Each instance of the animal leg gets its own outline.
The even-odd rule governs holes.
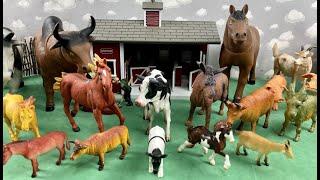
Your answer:
[[[259,167],[260,165],[261,167],[260,160],[263,155],[262,153],[259,153],[257,158],[256,163]]]
[[[99,168],[98,169],[99,171],[103,170],[104,166],[104,153],[99,153],[99,160],[100,164],[99,162]]]
[[[282,129],[280,131],[278,135],[281,136],[283,136],[285,132],[285,131],[288,126],[290,122],[290,120],[285,114],[285,120],[282,125]]]
[[[17,141],[18,140],[16,136],[15,135],[14,131],[13,131],[11,123],[9,119],[5,118],[4,117],[5,121],[5,122],[8,128],[9,134],[12,142],[13,141]]]
[[[39,166],[39,164],[36,158],[36,170],[39,171],[40,171]]]
[[[244,123],[241,119],[239,126],[238,125],[237,130],[241,131],[243,128]]]
[[[164,159],[161,159],[161,163],[160,164],[158,173],[158,177],[163,177],[163,163]]]
[[[33,172],[31,176],[33,178],[37,176],[37,165],[36,161],[38,160],[34,159],[31,159],[31,161]]]
[[[208,153],[208,148],[207,148],[203,146],[202,147],[203,153],[206,154]]]
[[[209,129],[211,114],[212,109],[211,111],[211,105],[207,107],[206,110],[206,117],[205,122],[206,120],[205,124],[205,127]]]
[[[256,132],[256,127],[257,121],[255,121],[251,123],[251,130],[254,132]]]
[[[208,158],[210,159],[208,159],[211,165],[214,166],[215,164],[215,158],[214,160],[215,155],[215,151],[213,149],[212,155]]]
[[[116,103],[114,103],[114,105],[110,107],[111,109],[114,113],[115,114],[116,114],[119,119],[120,123],[120,125],[124,125],[125,119],[125,118],[121,112],[120,109]]]
[[[63,158],[64,154],[64,149],[60,147],[57,147],[57,148],[59,152],[59,157],[57,161],[56,162],[57,167],[58,166],[61,165],[61,162]]]
[[[239,143],[238,142],[236,149],[236,155],[241,155],[240,151],[240,147],[243,146]]]
[[[62,152],[63,150],[62,160],[65,160],[65,156],[66,152],[65,145],[63,143]]]
[[[151,164],[152,159],[153,158],[149,157],[149,167],[148,172],[151,173],[153,172],[153,168],[152,163]]]
[[[102,114],[100,110],[98,109],[93,109],[93,114],[97,123],[99,131],[100,132],[104,132],[104,127],[102,119]]]
[[[309,130],[308,131],[312,133],[313,132],[314,132],[316,125],[316,115],[315,113],[312,117],[312,124]]]
[[[123,160],[124,159],[126,154],[127,154],[127,151],[128,147],[127,142],[124,142],[120,145],[122,145],[122,152],[119,158],[119,159]]]
[[[15,137],[18,141],[19,139],[20,130],[16,128],[15,135]]]
[[[224,111],[224,102],[221,102],[218,114],[221,115],[223,115]]]
[[[69,121],[69,122],[71,125],[74,132],[79,132],[80,130],[80,129],[76,123],[74,119],[71,115],[69,108],[71,99],[69,98],[64,97],[64,111]]]
[[[75,117],[79,110],[79,103],[75,101],[74,103],[74,107],[72,111],[71,112],[71,116],[74,117]]]
[[[33,132],[36,138],[37,136],[37,138],[40,137],[39,129],[38,126],[34,125],[33,126]]]
[[[149,117],[150,117],[148,126],[145,133],[147,135],[149,135],[149,131],[152,127],[153,117],[154,119],[153,113],[147,112],[149,113]]]
[[[265,122],[264,123],[263,128],[268,128],[269,120],[269,115],[270,117],[271,108],[266,114]]]
[[[231,166],[231,164],[229,159],[229,155],[226,154],[225,157],[224,165],[224,169],[226,169],[226,170],[230,168]]]
[[[255,78],[256,80],[255,73],[255,68],[256,64],[255,61],[250,71],[249,77],[248,84],[253,85],[255,84]]]
[[[301,126],[301,120],[297,120],[296,123],[297,127],[296,128],[296,135],[294,139],[294,141],[298,142],[300,140]]]
[[[46,99],[46,110],[47,112],[55,110],[54,109],[54,92],[53,87],[54,81],[53,77],[51,77],[47,78],[43,77],[43,84],[45,89]]]
[[[266,166],[269,166],[267,155],[265,155],[265,157],[264,162]]]
[[[196,106],[191,102],[189,113],[189,116],[186,122],[185,121],[185,126],[192,126],[193,116]]]
[[[248,80],[249,70],[247,67],[240,67],[240,72],[238,81],[237,86],[235,93],[233,102],[238,103],[239,103],[241,98],[242,98],[243,91]]]
[[[171,115],[171,111],[169,107],[168,109],[164,111],[165,121],[166,128],[165,131],[165,136],[167,137],[165,137],[167,142],[171,141],[170,140],[170,131]]]
[[[245,146],[243,146],[244,155],[247,156],[248,154]]]
[[[177,151],[180,152],[182,152],[187,146],[187,148],[191,148],[194,147],[194,144],[190,143],[187,139],[184,143],[179,146]]]

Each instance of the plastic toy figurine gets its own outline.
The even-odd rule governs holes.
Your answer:
[[[154,115],[153,114],[154,112],[158,113],[162,110],[164,114],[166,129],[165,127],[166,138],[166,142],[170,141],[170,125],[171,121],[170,96],[171,91],[169,85],[167,81],[163,76],[161,71],[155,69],[150,72],[150,75],[145,77],[138,75],[137,76],[143,83],[139,86],[140,93],[134,103],[139,107],[144,107],[144,114],[143,118],[149,121],[148,127],[146,130],[146,134],[149,134],[149,130],[151,129]]]
[[[32,130],[35,136],[36,137],[40,137],[39,129],[38,128],[38,123],[35,108],[34,101],[35,103],[35,98],[32,96],[25,100],[23,100],[23,96],[17,94],[13,94],[7,93],[3,98],[3,117],[8,128],[11,140],[13,141],[17,141],[19,139],[19,135],[20,131],[28,131]]]
[[[114,83],[119,83],[121,87],[121,91],[122,89],[124,93],[123,95],[123,99],[127,104],[125,105],[129,106],[133,106],[133,104],[131,100],[131,89],[132,89],[130,85],[130,82],[129,82],[125,79],[118,80],[120,79],[116,77],[114,80]],[[122,105],[120,104],[124,101],[122,101],[117,104],[120,106]]]
[[[277,45],[277,43],[275,43],[272,49],[273,50],[274,62],[274,73],[275,75],[281,73],[279,72],[285,73],[283,74],[292,78],[291,84],[293,85],[293,90],[295,90],[296,78],[298,78],[298,80],[303,80],[302,75],[310,72],[312,68],[312,58],[313,54],[310,50],[315,47],[313,47],[307,48],[309,49],[304,50],[303,46],[302,46],[300,51],[295,53],[299,56],[298,57],[297,59],[285,53],[280,53],[280,51]],[[296,65],[297,67],[294,66]]]
[[[19,87],[23,87],[24,83],[22,79],[22,60],[21,53],[22,55],[22,50],[17,45],[21,42],[12,39],[15,33],[10,29],[5,27],[3,27],[3,86],[8,85],[9,87],[9,92],[11,93],[15,93],[17,92]]]
[[[128,147],[130,144],[129,134],[128,129],[126,126],[122,125],[123,126],[116,126],[106,131],[101,133],[97,133],[91,136],[87,139],[83,141],[76,140],[74,141],[70,141],[70,143],[74,143],[74,151],[71,155],[70,159],[75,160],[83,154],[94,155],[99,157],[99,161],[98,163],[99,167],[98,169],[99,171],[103,170],[104,166],[104,156],[106,152],[109,152],[116,148],[117,146],[121,144],[122,148],[122,152],[119,158],[124,159],[127,152]]]
[[[149,132],[148,145],[148,149],[147,154],[149,157],[149,173],[153,173],[158,175],[158,177],[163,177],[163,170],[164,158],[168,157],[167,156],[165,153],[165,142],[166,144],[165,137],[165,133],[164,129],[158,126],[154,126],[156,127],[151,128]]]
[[[124,124],[125,119],[115,101],[114,95],[112,91],[112,82],[111,71],[107,64],[106,59],[101,59],[96,54],[95,58],[99,60],[96,63],[96,69],[95,76],[92,80],[87,78],[83,75],[78,73],[62,73],[62,78],[56,78],[57,81],[54,86],[55,91],[60,89],[64,105],[64,112],[68,118],[74,132],[80,131],[80,129],[74,120],[74,118],[79,110],[79,104],[80,104],[88,108],[89,106],[92,110],[97,123],[99,131],[102,132],[104,131],[104,127],[102,119],[102,113],[107,110],[112,112],[118,116],[120,122],[120,126]],[[74,101],[74,109],[70,112],[69,108],[72,98]]]
[[[306,91],[312,95],[316,95],[317,91],[317,74],[311,73],[307,73],[301,76],[306,79],[305,84],[304,82],[304,87]]]
[[[182,152],[186,147],[189,148],[193,148],[197,143],[201,144],[204,154],[207,154],[209,148],[213,150],[212,154],[209,158],[209,160],[210,164],[214,166],[216,161],[214,159],[216,152],[225,158],[224,165],[224,169],[229,169],[231,165],[229,159],[229,155],[226,154],[222,151],[225,149],[226,145],[226,139],[227,137],[232,144],[234,141],[233,132],[232,134],[231,124],[230,124],[225,121],[219,121],[215,124],[214,128],[214,132],[210,132],[207,128],[203,126],[199,126],[195,127],[189,126],[187,130],[188,134],[188,140],[186,140],[183,144],[179,146],[178,151],[178,152]]]
[[[316,126],[317,110],[317,95],[310,95],[306,92],[304,87],[302,87],[299,92],[295,93],[290,90],[286,98],[287,106],[286,110],[284,114],[285,118],[285,120],[282,126],[282,128],[279,134],[280,136],[284,136],[285,131],[289,124],[291,122],[295,123],[296,127],[296,135],[294,139],[294,141],[299,141],[300,139],[301,127],[302,123],[311,119],[312,119],[312,124],[309,130],[309,132],[314,132]]]
[[[79,31],[64,31],[62,27],[62,21],[58,17],[52,16],[48,16],[44,21],[42,26],[42,30],[38,32],[35,36],[35,56],[39,66],[41,74],[46,95],[46,111],[54,111],[54,95],[53,86],[55,82],[54,78],[60,76],[62,72],[73,73],[71,72],[86,73],[89,71],[88,65],[91,61],[90,51],[92,47],[91,41],[94,39],[89,35],[94,31],[96,25],[95,20],[91,15],[91,26],[83,29]]]
[[[219,62],[221,68],[227,66],[228,68],[225,72],[229,80],[230,78],[230,71],[232,66],[239,66],[240,73],[239,75],[238,82],[234,97],[234,102],[239,102],[242,97],[243,92],[244,88],[247,83],[252,85],[255,84],[255,72],[256,62],[259,50],[260,44],[260,38],[258,30],[254,27],[248,24],[248,19],[246,15],[248,11],[248,6],[246,3],[242,9],[243,10],[235,10],[235,6],[230,5],[229,9],[230,15],[226,23],[226,26],[224,34],[223,43],[221,47]]]
[[[240,147],[243,146],[244,155],[247,156],[248,154],[246,150],[247,148],[259,152],[256,162],[256,164],[261,167],[260,160],[263,156],[265,156],[264,161],[265,165],[269,167],[268,157],[267,157],[269,153],[274,152],[279,152],[283,153],[286,157],[291,159],[294,157],[291,146],[290,147],[290,142],[288,139],[284,144],[273,142],[251,131],[236,131],[236,135],[237,133],[239,137],[238,145],[237,143],[236,153],[237,155],[241,155],[240,151]]]
[[[39,171],[39,165],[37,159],[38,156],[48,152],[54,149],[58,149],[59,151],[59,158],[56,162],[56,165],[60,166],[61,162],[61,161],[65,159],[65,144],[63,143],[66,143],[66,147],[69,151],[70,147],[68,140],[67,142],[67,137],[65,133],[60,131],[55,131],[47,134],[41,137],[30,140],[18,141],[9,143],[3,146],[3,165],[5,165],[11,157],[13,155],[21,155],[25,157],[27,159],[31,160],[33,172],[31,177],[33,178],[37,176],[37,171]]]
[[[202,62],[199,68],[203,71],[198,74],[193,84],[192,88],[192,92],[190,98],[190,104],[189,116],[185,124],[187,126],[192,126],[193,115],[196,107],[200,107],[206,111],[205,128],[209,128],[210,121],[211,115],[211,106],[215,101],[219,100],[223,102],[221,102],[219,114],[222,115],[223,113],[224,105],[223,100],[224,102],[228,97],[228,79],[226,75],[221,72],[227,67],[214,70],[212,66],[209,65],[205,66]]]

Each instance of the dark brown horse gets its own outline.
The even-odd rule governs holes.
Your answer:
[[[25,157],[27,159],[31,160],[33,171],[31,178],[32,177],[36,177],[37,175],[37,171],[39,171],[39,165],[37,159],[38,156],[40,155],[48,152],[55,148],[59,150],[59,158],[56,162],[56,165],[60,165],[61,161],[65,159],[65,145],[69,151],[70,147],[67,137],[67,135],[63,132],[59,131],[55,131],[47,134],[41,137],[30,140],[21,141],[17,141],[9,143],[3,146],[3,165],[5,165],[11,157],[13,155],[21,155]]]
[[[79,110],[79,104],[80,104],[87,108],[92,109],[95,118],[100,132],[104,132],[104,127],[102,119],[102,113],[108,110],[112,112],[118,116],[120,122],[120,126],[124,124],[125,119],[115,101],[114,95],[112,91],[112,82],[111,69],[107,65],[106,58],[101,61],[96,61],[96,75],[92,80],[85,77],[85,75],[76,73],[62,73],[62,78],[60,84],[61,95],[63,98],[64,107],[64,111],[69,120],[69,121],[72,126],[73,131],[77,132],[81,130],[76,123],[73,118]],[[74,109],[70,112],[69,106],[72,99],[74,100]]]
[[[234,5],[230,5],[229,9],[230,15],[227,21],[224,36],[223,43],[221,47],[219,62],[221,68],[227,66],[228,68],[225,72],[230,80],[230,71],[232,66],[239,66],[240,72],[237,86],[236,91],[234,97],[234,102],[239,102],[242,97],[243,91],[246,84],[247,83],[252,85],[255,84],[255,70],[256,62],[259,50],[260,42],[260,38],[258,30],[254,27],[248,24],[248,19],[246,15],[248,11],[248,5],[246,4],[241,11],[235,9]]]

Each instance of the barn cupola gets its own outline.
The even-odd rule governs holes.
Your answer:
[[[142,6],[144,11],[144,26],[147,27],[161,27],[161,11],[163,8],[163,3],[161,2],[155,2],[155,0],[151,0],[151,2],[143,2]]]

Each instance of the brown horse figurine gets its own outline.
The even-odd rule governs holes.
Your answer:
[[[11,157],[13,155],[21,155],[25,157],[27,159],[31,160],[33,171],[32,176],[33,178],[37,176],[37,171],[39,171],[39,165],[37,159],[38,156],[47,152],[48,152],[56,147],[59,151],[59,158],[56,162],[56,165],[60,165],[61,161],[65,159],[65,145],[68,150],[70,149],[70,145],[68,141],[67,136],[64,132],[59,131],[55,131],[47,134],[41,137],[30,140],[18,141],[13,142],[3,145],[3,165],[5,165]]]
[[[65,114],[68,118],[74,132],[80,131],[80,129],[73,118],[79,110],[79,103],[85,107],[92,109],[95,118],[100,132],[104,132],[104,127],[102,119],[102,113],[110,110],[119,117],[120,125],[124,124],[125,119],[115,101],[114,95],[112,91],[112,82],[111,69],[107,65],[106,58],[100,61],[96,61],[96,69],[95,76],[92,80],[85,77],[86,76],[81,74],[75,73],[62,73],[62,78],[55,78],[59,81],[61,80],[60,84],[61,96],[63,97],[64,109]],[[72,99],[74,100],[74,109],[70,112],[69,106]],[[104,113],[109,115],[110,113]]]
[[[243,91],[246,84],[247,83],[252,85],[255,84],[255,70],[256,62],[259,50],[260,42],[260,38],[258,30],[254,27],[249,25],[246,15],[248,11],[248,5],[246,4],[241,11],[235,9],[234,5],[230,5],[229,9],[230,15],[227,21],[224,36],[223,43],[221,47],[219,62],[221,68],[227,66],[228,68],[225,72],[230,80],[230,71],[232,66],[239,66],[240,72],[237,86],[236,91],[234,97],[234,102],[239,102],[242,97]],[[248,75],[250,76],[248,81]]]

